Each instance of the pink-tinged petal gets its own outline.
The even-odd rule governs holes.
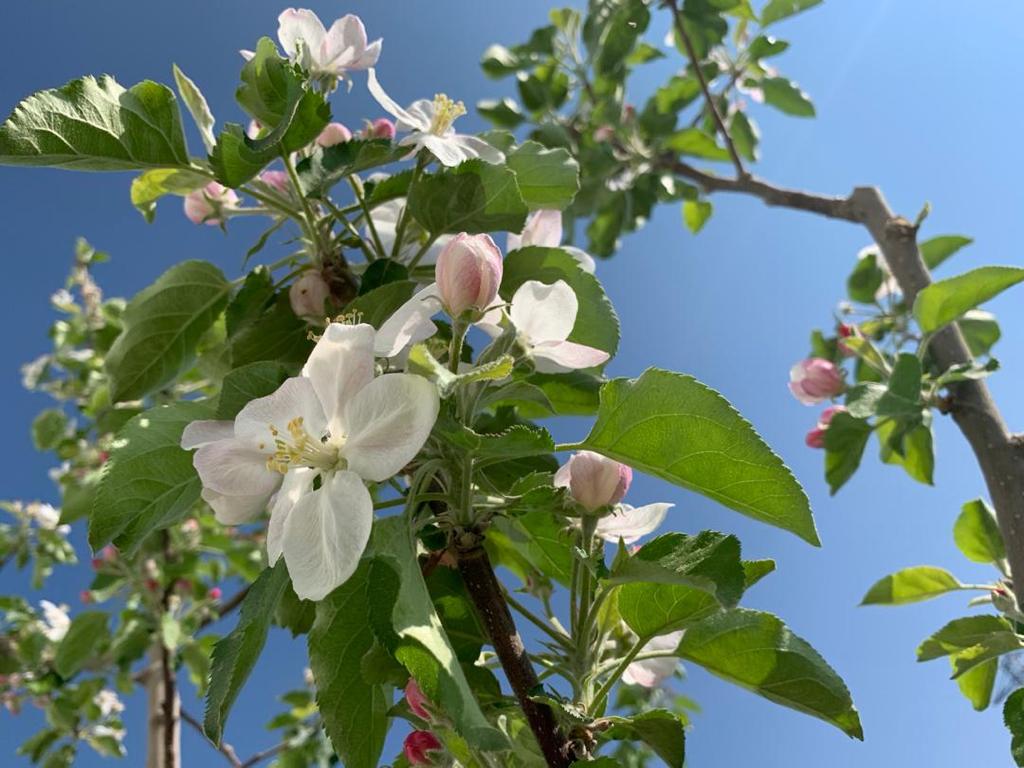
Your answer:
[[[561,280],[549,285],[535,280],[531,280],[523,283],[516,291],[511,301],[510,316],[513,326],[533,344],[564,341],[569,335],[574,327],[578,311],[578,300],[575,293],[567,283]]]
[[[545,247],[559,247],[563,234],[562,215],[559,210],[551,209],[537,210],[530,214],[524,227],[521,238],[522,247],[534,246]]]
[[[216,520],[223,525],[238,525],[246,523],[258,518],[265,509],[269,499],[269,494],[245,495],[230,495],[222,494],[205,487],[201,492],[201,496],[214,511]]]
[[[623,683],[634,684],[649,688],[655,687],[673,675],[678,667],[678,661],[673,657],[664,657],[631,662],[622,677]],[[683,635],[682,630],[655,637],[644,646],[644,651],[669,651],[675,649],[681,640]]]
[[[669,503],[656,503],[634,508],[626,504],[619,505],[612,514],[601,518],[597,523],[596,534],[605,540],[616,544],[620,539],[627,545],[635,542],[643,536],[653,532],[661,525],[669,509],[675,505]]]
[[[317,471],[307,468],[299,468],[289,471],[286,475],[272,505],[266,540],[268,559],[269,565],[274,565],[282,554],[284,529],[286,520],[299,499],[306,494],[311,492]]]
[[[179,446],[185,450],[190,450],[215,441],[234,438],[234,423],[229,420],[197,420],[188,424],[183,431]]]
[[[563,467],[556,479],[556,483],[568,481],[571,494],[576,501],[590,512],[595,512],[604,507],[617,504],[623,499],[629,488],[632,481],[632,470],[629,466],[597,453],[583,450],[575,453]]]
[[[354,472],[342,471],[326,475],[319,489],[301,496],[283,522],[282,551],[295,592],[300,599],[320,600],[346,581],[356,569],[370,536],[373,520],[373,503],[369,493],[358,476]]]
[[[452,317],[457,317],[469,309],[483,311],[494,304],[503,273],[502,254],[489,235],[460,233],[450,240],[439,256],[435,271],[438,289],[443,303]]]
[[[371,94],[384,110],[396,118],[411,126],[415,126],[419,130],[429,130],[429,123],[425,124],[417,123],[416,118],[395,102],[384,90],[377,79],[374,68],[369,68],[368,73],[367,87]]]
[[[351,470],[366,480],[381,482],[396,474],[415,457],[428,438],[436,420],[439,408],[439,398],[435,385],[420,376],[408,374],[386,374],[375,379],[345,404],[344,419],[346,439],[341,452]]]
[[[391,317],[382,324],[375,337],[375,352],[377,356],[389,358],[397,356],[414,344],[433,336],[437,329],[431,318],[441,310],[440,299],[436,283],[432,283],[414,294],[407,302],[397,309]]]
[[[518,234],[509,232],[506,238],[506,251],[509,252],[516,250],[522,247],[522,236]]]
[[[379,59],[382,48],[382,38],[378,39],[367,45],[362,54],[356,57],[349,65],[349,70],[364,70],[375,66]]]
[[[301,41],[306,56],[317,56],[322,47],[326,33],[321,21],[311,10],[289,8],[279,15],[278,38],[287,56],[295,58],[299,51],[299,42]]]
[[[251,401],[242,408],[235,418],[235,435],[259,450],[266,456],[274,452],[275,438],[272,427],[284,436],[288,436],[288,423],[301,417],[305,431],[314,439],[320,439],[326,428],[326,418],[314,385],[309,379],[301,376],[287,379],[273,394]]]
[[[573,370],[584,369],[600,365],[608,361],[610,356],[607,352],[591,347],[568,341],[544,342],[532,346],[532,353],[536,370],[541,373],[562,373]]]
[[[332,122],[327,125],[316,139],[316,143],[320,146],[326,148],[350,141],[352,138],[352,133],[345,125],[339,122]]]
[[[257,450],[249,444],[235,439],[228,439],[206,444],[197,449],[193,457],[193,464],[198,473],[204,487],[224,495],[239,496],[269,495],[277,489],[282,475],[267,468],[267,452]]]
[[[322,322],[326,314],[325,303],[331,294],[329,285],[319,270],[315,269],[310,269],[303,272],[292,284],[289,289],[289,300],[291,308],[298,318],[318,320]]]
[[[553,482],[554,487],[569,488],[571,483],[571,460],[559,467],[559,469],[554,473]]]
[[[365,50],[367,43],[367,37],[364,24],[358,16],[348,14],[334,21],[327,31],[323,43],[324,63],[329,62],[333,65],[346,68]]]
[[[327,421],[327,429],[332,435],[341,434],[343,430],[341,417],[345,403],[351,399],[373,379],[375,369],[374,354],[374,328],[368,324],[350,325],[331,323],[327,327],[305,364],[302,373],[310,382],[323,408]]]

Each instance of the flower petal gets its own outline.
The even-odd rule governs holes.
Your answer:
[[[247,443],[234,439],[218,441],[201,446],[193,455],[193,464],[198,473],[204,487],[221,494],[233,496],[271,495],[280,484],[281,474],[267,468],[267,453],[259,451]]]
[[[428,149],[438,160],[441,164],[447,167],[454,167],[469,159],[476,157],[476,153],[469,151],[459,142],[454,135],[443,137],[428,132],[410,133],[410,140],[414,137],[417,144]]]
[[[290,377],[271,395],[253,400],[246,404],[235,418],[235,437],[263,452],[264,457],[274,452],[274,437],[270,426],[275,427],[279,432],[286,433],[288,422],[301,417],[307,433],[316,439],[322,435],[326,427],[326,418],[312,382],[307,377]]]
[[[244,495],[229,495],[220,493],[209,488],[203,488],[200,495],[214,511],[216,520],[223,525],[237,525],[249,522],[258,517],[264,510],[269,500],[269,494]]]
[[[326,33],[323,42],[323,55],[322,64],[334,70],[346,70],[365,50],[367,43],[366,31],[362,21],[358,16],[348,14],[334,21]]]
[[[620,539],[626,544],[632,544],[641,537],[655,531],[663,521],[668,511],[675,504],[667,503],[655,503],[639,507],[634,507],[627,504],[620,504],[611,515],[600,518],[596,528],[596,534],[606,541],[617,543]]]
[[[371,94],[384,110],[404,123],[424,131],[429,130],[429,123],[424,124],[400,106],[385,92],[376,77],[375,68],[369,68],[367,86]]]
[[[542,209],[532,213],[528,218],[516,247],[538,246],[543,247],[559,247],[563,234],[562,216],[561,211],[554,209]]]
[[[594,274],[596,270],[596,262],[592,256],[578,247],[570,246],[561,246],[563,250],[571,254],[576,260],[581,269],[589,274]]]
[[[573,329],[578,311],[578,300],[575,293],[567,283],[561,280],[549,285],[535,280],[531,280],[523,283],[514,294],[511,303],[510,315],[513,325],[534,344],[550,341],[564,341]]]
[[[505,154],[486,141],[475,136],[463,134],[455,134],[444,138],[460,148],[467,159],[472,158],[479,158],[485,162],[492,164],[500,164],[505,162]]]
[[[185,450],[190,450],[215,441],[234,438],[234,423],[229,420],[197,420],[188,424],[183,431],[179,446]]]
[[[588,368],[605,363],[611,357],[608,353],[595,348],[567,341],[547,342],[531,347],[536,370],[541,373],[563,373],[568,371]]]
[[[296,593],[300,599],[321,600],[347,580],[355,570],[369,538],[373,521],[373,504],[369,493],[358,476],[354,472],[342,471],[326,476],[320,489],[301,496],[283,522],[282,551]]]
[[[282,553],[284,527],[287,519],[294,506],[302,496],[310,492],[317,472],[308,468],[299,468],[290,471],[286,474],[272,506],[267,532],[266,544],[269,564],[274,565]]]
[[[367,480],[380,482],[394,475],[413,458],[423,446],[436,420],[439,408],[439,398],[435,385],[420,376],[409,374],[386,374],[375,379],[346,404],[344,418],[347,429],[347,439],[341,452],[351,470]]]
[[[302,41],[306,56],[319,56],[326,32],[321,21],[312,10],[288,8],[278,16],[278,38],[288,57],[295,57],[299,52],[299,41]]]
[[[628,684],[636,684],[649,688],[656,687],[664,680],[673,675],[678,666],[678,660],[674,657],[646,659],[635,661],[628,665],[621,679]],[[669,651],[677,647],[683,636],[682,630],[655,637],[644,646],[644,651]]]
[[[303,376],[309,379],[323,408],[328,430],[333,434],[340,433],[341,426],[340,420],[343,404],[373,379],[375,367],[374,356],[374,328],[369,324],[349,325],[330,323],[311,353],[302,371]]]
[[[437,329],[431,318],[440,311],[440,297],[436,283],[432,283],[419,291],[393,313],[391,317],[382,324],[375,337],[374,350],[378,356],[390,358],[398,355],[412,345],[433,336]]]

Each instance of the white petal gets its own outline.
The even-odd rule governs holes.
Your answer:
[[[562,246],[562,248],[573,256],[581,269],[589,274],[594,274],[596,270],[596,263],[594,259],[591,255],[579,248],[572,246]]]
[[[351,470],[364,479],[379,482],[391,477],[414,458],[425,442],[436,420],[439,408],[439,399],[435,385],[421,377],[410,374],[386,374],[375,379],[346,404],[344,420],[347,428],[347,439],[341,452]]]
[[[440,311],[440,299],[436,283],[432,283],[416,293],[404,304],[397,309],[391,317],[382,324],[376,335],[374,352],[379,356],[390,358],[399,354],[412,345],[433,336],[437,328],[430,318]]]
[[[550,341],[564,341],[573,329],[578,311],[578,300],[575,293],[569,285],[561,280],[549,285],[533,280],[523,283],[512,297],[510,315],[513,325],[534,344]]]
[[[639,507],[634,507],[627,504],[620,504],[611,515],[600,518],[597,524],[596,534],[605,540],[616,544],[620,538],[626,544],[632,544],[641,537],[655,531],[664,520],[668,510],[675,505],[668,503],[655,503]]]
[[[365,50],[367,43],[367,38],[365,28],[360,18],[350,13],[334,21],[327,31],[323,41],[323,56],[322,63],[332,69],[343,70],[349,67]]]
[[[302,371],[303,376],[309,379],[323,408],[328,430],[334,435],[341,430],[340,416],[343,404],[350,399],[374,377],[374,328],[368,324],[350,325],[330,323],[311,353]]]
[[[348,66],[349,69],[358,70],[368,69],[376,65],[380,55],[382,46],[382,39],[378,39],[366,46],[362,54],[353,60]]]
[[[223,495],[240,496],[269,495],[275,491],[282,476],[266,467],[267,453],[259,451],[247,443],[233,439],[204,444],[193,455],[193,464],[198,473],[204,487]]]
[[[636,684],[650,688],[656,687],[664,680],[672,676],[678,666],[678,660],[673,657],[666,657],[635,661],[629,665],[621,679],[628,684]],[[655,637],[644,646],[644,651],[667,651],[675,649],[683,637],[683,631],[677,631]]]
[[[474,325],[490,336],[495,338],[501,335],[503,331],[501,325],[506,313],[505,308],[500,306],[492,309],[485,313]]]
[[[571,481],[571,466],[569,461],[559,467],[553,478],[553,483],[554,487],[560,487],[569,488]]]
[[[367,87],[371,94],[384,110],[395,117],[410,125],[415,125],[421,130],[429,130],[429,124],[421,124],[417,122],[416,118],[400,106],[385,92],[376,77],[375,69],[371,68],[368,71],[368,76]]]
[[[244,49],[240,49],[239,53],[244,60],[248,61],[252,60],[255,56],[255,52],[250,50]]]
[[[462,134],[454,134],[447,139],[461,148],[467,158],[477,157],[490,164],[500,164],[505,162],[505,154],[484,140],[474,136]]]
[[[235,419],[235,435],[239,440],[243,440],[268,455],[274,453],[274,437],[269,427],[274,426],[280,433],[287,434],[287,425],[291,420],[302,417],[306,432],[316,440],[322,435],[326,427],[326,418],[312,382],[306,377],[290,377],[271,395],[253,400],[244,406]]]
[[[299,468],[290,471],[286,474],[272,506],[267,532],[266,544],[269,564],[274,565],[282,553],[284,528],[285,522],[293,508],[300,498],[311,491],[317,472],[308,468]]]
[[[220,493],[209,488],[204,488],[201,492],[202,497],[214,511],[216,520],[223,525],[237,525],[249,522],[258,517],[264,510],[269,500],[269,494],[245,495],[228,495]]]
[[[188,424],[183,431],[180,443],[182,449],[189,450],[199,447],[204,444],[227,439],[234,437],[234,423],[229,420],[198,420]]]
[[[559,247],[563,235],[562,216],[560,210],[550,209],[534,211],[528,218],[522,234],[521,247],[533,246],[548,247]]]
[[[288,8],[278,16],[278,38],[288,57],[296,57],[300,39],[307,55],[318,56],[322,46],[326,32],[320,19],[311,10]]]
[[[507,236],[506,241],[506,252],[510,252],[518,249],[522,247],[522,236],[519,234],[509,232]]]
[[[542,373],[558,373],[587,368],[602,364],[611,357],[608,353],[595,348],[568,341],[546,342],[534,345],[531,349],[536,370]]]
[[[405,132],[429,132],[429,128],[432,124],[435,112],[434,102],[427,99],[418,99],[407,108],[407,112],[413,120],[409,121],[401,120],[396,123],[396,131],[400,133]]]
[[[369,539],[373,520],[373,504],[369,493],[358,476],[352,472],[342,471],[326,476],[320,489],[304,495],[297,502],[285,520],[282,541],[282,551],[296,593],[301,599],[321,600],[348,579],[354,571]]]
[[[410,134],[410,138],[415,135],[417,143],[431,151],[442,165],[449,167],[454,167],[469,159],[476,157],[475,153],[467,149],[463,144],[456,140],[455,135],[444,137],[438,136],[428,132],[423,132],[418,134]]]

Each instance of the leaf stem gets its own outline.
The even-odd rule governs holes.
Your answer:
[[[364,195],[361,182],[353,175],[349,175],[348,180],[358,204],[363,212],[363,216],[377,252],[381,258],[385,258],[387,254],[381,240],[375,223],[372,218],[370,210]],[[375,260],[376,256],[370,257],[368,253],[368,257],[370,261]]]
[[[614,669],[612,673],[598,691],[590,708],[591,714],[601,713],[604,709],[605,703],[611,690],[630,664],[634,661],[648,640],[644,638],[639,638]]]

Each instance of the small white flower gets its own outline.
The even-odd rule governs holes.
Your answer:
[[[113,714],[119,713],[124,710],[124,705],[114,691],[107,689],[102,689],[93,699],[94,704],[100,709],[101,717],[105,718]]]
[[[299,376],[287,379],[275,393],[249,402],[232,421],[196,421],[187,426],[180,442],[184,449],[198,448],[193,460],[203,484],[202,496],[214,510],[220,522],[231,525],[249,521],[262,512],[275,493],[266,540],[271,564],[283,555],[296,592],[300,598],[319,600],[345,581],[355,569],[368,540],[373,520],[373,503],[363,481],[381,482],[395,475],[419,452],[434,425],[440,404],[435,386],[422,377],[406,374],[387,374],[374,378],[374,328],[365,324],[353,326],[330,323]]]
[[[452,127],[455,120],[466,112],[463,102],[455,102],[443,94],[437,94],[432,101],[421,99],[413,103],[408,109],[404,109],[388,96],[376,78],[375,70],[371,68],[368,75],[368,89],[383,109],[396,118],[396,132],[409,134],[397,143],[412,148],[412,154],[425,147],[445,166],[454,167],[466,160],[479,158],[489,163],[496,164],[504,162],[504,153],[478,137],[456,133]]]
[[[380,39],[368,44],[366,30],[360,18],[351,14],[338,18],[328,30],[312,10],[289,8],[279,15],[278,39],[290,59],[299,63],[314,77],[328,77],[343,78],[351,71],[367,69],[375,65],[379,57],[382,43]]]
[[[43,619],[41,630],[45,637],[52,642],[60,642],[67,633],[71,620],[67,612],[66,606],[59,606],[47,600],[41,600],[40,604],[43,614]]]
[[[507,251],[533,246],[556,248],[559,247],[568,252],[576,259],[582,269],[589,274],[594,274],[596,267],[593,257],[581,249],[573,246],[561,245],[563,234],[562,213],[555,209],[545,209],[535,211],[529,215],[523,230],[520,234],[509,233],[507,237]]]
[[[32,519],[36,521],[40,528],[51,530],[57,529],[60,517],[59,511],[49,504],[34,502],[27,505],[25,510],[27,515]]]
[[[678,660],[673,657],[662,657],[635,661],[628,665],[622,676],[622,681],[628,684],[634,684],[649,688],[655,687],[665,680],[673,675],[678,666]],[[683,630],[678,631],[654,637],[644,646],[643,651],[649,652],[674,650],[679,644],[683,635]]]

